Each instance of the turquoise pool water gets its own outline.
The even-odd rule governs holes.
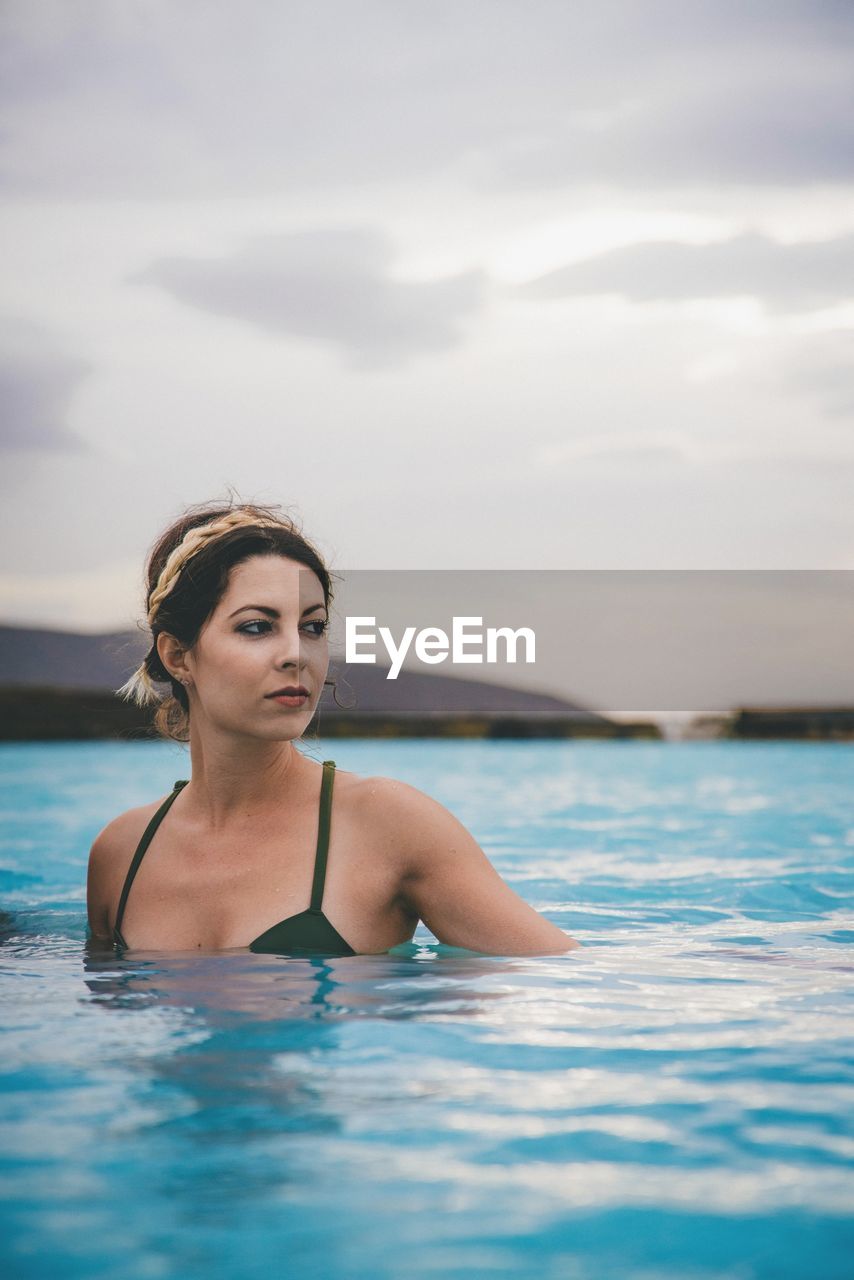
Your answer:
[[[832,1280],[853,1274],[852,942],[854,938],[854,747],[833,744],[336,742],[311,752],[351,770],[400,776],[439,798],[469,826],[506,879],[529,901],[587,945],[581,953],[551,958],[488,957],[440,946],[422,926],[411,944],[383,957],[299,958],[247,954],[86,956],[84,869],[91,837],[118,810],[153,798],[187,773],[183,749],[162,743],[0,747],[4,841],[2,850],[0,1263],[7,1276],[90,1280],[284,1276],[366,1280],[529,1276],[544,1280],[653,1280],[657,1277]]]

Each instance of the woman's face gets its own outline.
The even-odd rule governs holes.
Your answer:
[[[314,572],[298,562],[278,555],[255,555],[232,568],[226,590],[186,658],[186,668],[191,677],[191,719],[202,728],[207,723],[219,729],[272,740],[287,740],[299,737],[310,722],[323,688],[328,668],[328,618],[322,585]],[[304,690],[304,695],[273,696],[288,688]]]

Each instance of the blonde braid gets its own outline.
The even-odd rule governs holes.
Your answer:
[[[161,603],[170,594],[184,565],[199,549],[210,541],[238,527],[273,527],[292,528],[291,524],[251,508],[242,508],[233,511],[206,524],[192,527],[169,555],[149,598],[147,620],[152,629]],[[146,667],[149,654],[116,693],[120,696],[141,706],[159,702],[159,695]]]
[[[149,598],[148,621],[152,626],[162,600],[170,593],[184,564],[206,543],[235,528],[244,526],[267,527],[288,527],[282,521],[263,514],[254,514],[244,509],[238,509],[205,525],[196,526],[190,529],[179,544],[170,553],[160,574],[156,585]]]
[[[156,689],[148,673],[146,665],[146,658],[129,678],[116,692],[121,697],[127,701],[131,701],[142,707],[160,700]]]

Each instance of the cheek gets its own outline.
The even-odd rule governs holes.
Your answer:
[[[304,651],[303,660],[307,667],[313,674],[315,680],[319,681],[321,677],[325,678],[329,663],[329,655],[328,644],[323,640],[314,644],[308,649]]]
[[[300,648],[303,658],[312,662],[325,660],[328,650],[328,635],[317,636],[305,633],[300,636]]]
[[[215,660],[217,679],[227,685],[238,685],[242,679],[254,679],[260,669],[269,663],[269,654],[264,652],[264,645],[260,643],[253,644],[238,636],[234,638],[227,638],[217,649]]]

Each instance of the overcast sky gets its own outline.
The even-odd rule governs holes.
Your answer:
[[[243,0],[7,1],[4,6],[0,163],[3,596],[2,619],[94,630],[128,625],[138,613],[143,555],[161,527],[185,505],[225,494],[286,504],[339,568],[854,569],[854,6],[841,0],[429,0]]]

